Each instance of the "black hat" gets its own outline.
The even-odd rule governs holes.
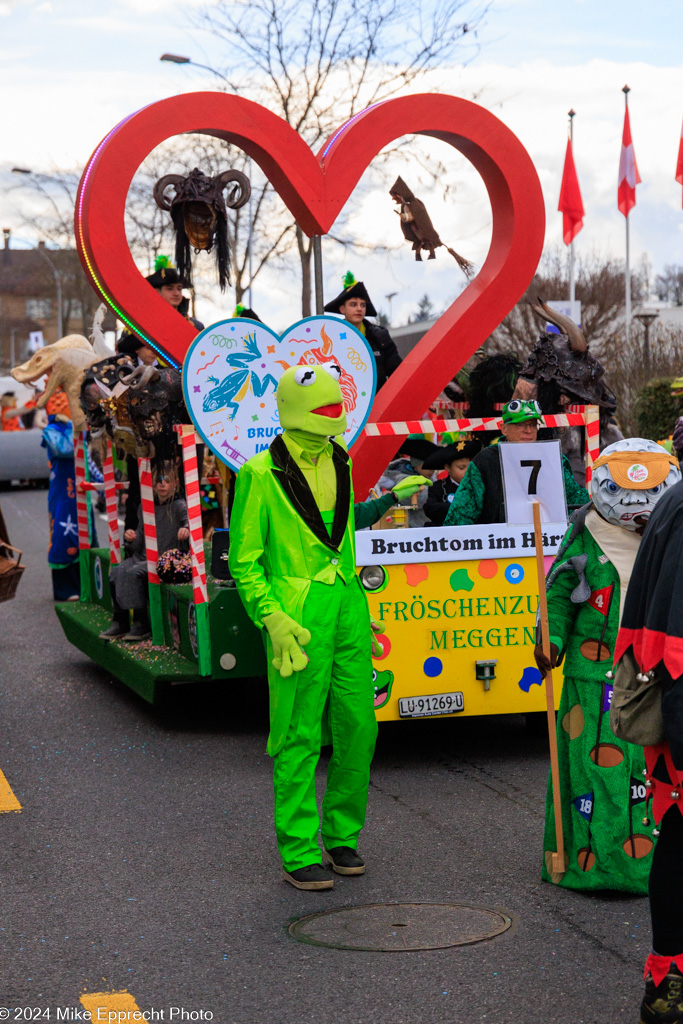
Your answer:
[[[250,308],[244,307],[239,303],[235,308],[233,316],[237,318],[243,318],[253,320],[260,323],[263,322],[259,316]]]
[[[159,289],[163,286],[181,283],[185,288],[185,283],[180,276],[176,268],[173,267],[168,256],[159,255],[155,259],[154,272],[145,278],[154,288]]]
[[[422,468],[427,469],[439,470],[454,461],[462,458],[473,459],[482,448],[482,443],[478,440],[459,440],[448,445],[438,447],[425,461]]]
[[[138,350],[148,343],[131,331],[124,331],[121,335],[116,345],[116,350],[119,355],[135,356]]]
[[[348,271],[343,280],[344,288],[340,294],[334,299],[327,303],[324,307],[325,312],[340,313],[340,306],[344,304],[348,299],[357,297],[363,299],[366,303],[366,315],[376,317],[377,313],[365,287],[363,282],[356,281],[351,271]]]
[[[424,461],[436,450],[438,450],[438,446],[424,438],[407,437],[401,445],[399,452],[411,458]]]

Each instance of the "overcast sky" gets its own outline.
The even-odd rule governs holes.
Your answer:
[[[433,83],[443,91],[478,100],[511,128],[529,151],[539,174],[546,202],[546,243],[561,242],[561,218],[557,207],[570,106],[575,109],[575,158],[586,211],[585,227],[577,240],[577,251],[599,250],[604,256],[623,256],[625,223],[616,206],[617,175],[623,117],[623,84],[628,83],[634,145],[642,181],[630,220],[633,262],[648,254],[657,272],[667,263],[683,263],[683,215],[680,186],[673,180],[683,112],[683,72],[681,54],[682,0],[660,0],[648,6],[628,0],[494,0],[479,35],[480,53],[469,65],[435,72]],[[80,166],[112,126],[136,109],[171,94],[211,87],[212,77],[196,69],[159,63],[162,51],[181,53],[213,66],[223,66],[230,59],[211,37],[193,27],[192,14],[202,5],[193,0],[0,0],[0,78],[3,101],[0,105],[0,219],[24,238],[16,210],[16,197],[7,189],[18,182],[8,171],[14,164],[44,171],[52,165]],[[457,277],[451,258],[442,250],[437,261],[415,266],[408,246],[386,256],[354,258],[352,269],[365,280],[376,304],[387,309],[386,295],[394,291],[393,323],[403,323],[426,291],[438,307],[451,299]],[[445,205],[439,194],[423,195],[444,241],[481,264],[485,257],[490,231],[489,205],[475,172],[448,149],[456,196]],[[255,284],[254,305],[277,328],[298,317],[296,280],[270,277]],[[367,197],[351,225],[360,237],[396,242],[397,225],[389,197]],[[334,295],[350,260],[326,243],[326,298]],[[232,312],[231,298],[202,311],[207,321]]]

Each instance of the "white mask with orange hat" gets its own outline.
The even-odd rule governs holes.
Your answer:
[[[677,459],[661,446],[650,440],[641,438],[626,438],[611,444],[603,450],[594,465],[591,486],[591,497],[596,510],[608,522],[628,530],[641,532],[657,502],[670,487],[681,480],[681,473]]]

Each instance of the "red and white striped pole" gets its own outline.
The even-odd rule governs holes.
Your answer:
[[[114,470],[113,454],[111,445],[107,442],[107,452],[103,467],[104,487],[108,529],[108,543],[110,554],[110,566],[121,563],[121,553],[120,538],[117,509],[118,504]]]
[[[154,494],[150,460],[146,458],[138,459],[144,537],[146,554],[150,604],[150,617],[153,644],[158,646],[165,644],[165,636],[159,578],[157,566],[158,558],[158,549],[155,514],[154,509]]]
[[[199,480],[196,447],[196,434],[192,425],[181,424],[176,427],[182,448],[185,486],[185,496],[188,513],[192,567],[192,581],[197,631],[198,665],[201,676],[211,675],[211,642],[208,597],[201,511]]]
[[[599,406],[587,406],[585,409],[585,454],[586,476],[586,488],[590,488],[593,472],[593,466],[599,455],[600,443]]]
[[[199,481],[194,427],[186,427],[181,434],[181,440],[184,470],[185,492],[189,522],[192,563],[192,575],[193,595],[195,606],[204,603],[208,600],[203,538]]]

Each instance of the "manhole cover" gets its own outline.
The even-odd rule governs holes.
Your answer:
[[[495,937],[509,928],[512,922],[507,914],[484,908],[461,904],[406,903],[387,904],[382,903],[330,910],[301,918],[290,925],[290,934],[299,941],[326,947],[372,951],[405,951],[443,948],[474,943]]]

